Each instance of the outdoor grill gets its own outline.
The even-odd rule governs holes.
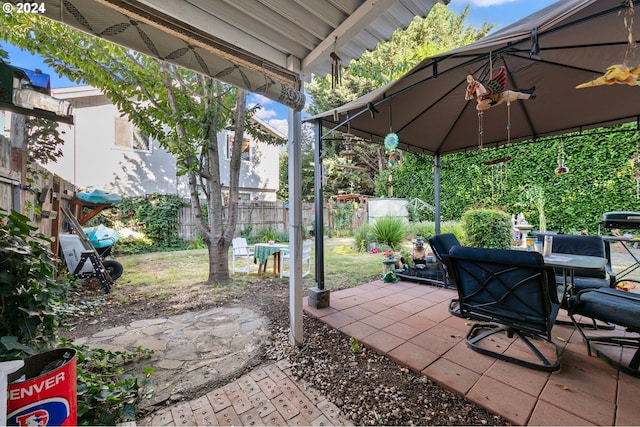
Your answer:
[[[603,218],[600,224],[603,228],[610,229],[616,228],[623,229],[640,229],[640,212],[615,211],[617,212],[608,212],[603,215]]]

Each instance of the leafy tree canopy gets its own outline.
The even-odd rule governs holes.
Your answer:
[[[284,141],[265,131],[250,120],[255,109],[246,110],[246,92],[194,72],[180,68],[78,31],[67,26],[36,15],[15,14],[0,16],[0,38],[31,52],[40,54],[55,71],[78,83],[85,82],[101,90],[127,118],[145,133],[157,139],[164,148],[176,155],[179,173],[188,177],[193,205],[200,213],[198,226],[210,250],[210,283],[228,281],[228,249],[234,234],[237,221],[238,190],[241,150],[241,144],[233,144],[229,177],[221,178],[217,137],[220,131],[227,129],[235,131],[234,141],[242,141],[245,131],[260,141],[283,144]],[[228,215],[224,215],[220,204],[223,181],[229,185],[230,202]],[[200,198],[206,199],[208,209],[202,209]]]

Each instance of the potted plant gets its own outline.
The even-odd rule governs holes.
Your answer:
[[[534,205],[538,212],[539,218],[539,225],[538,227],[541,232],[547,232],[546,222],[546,218],[544,210],[545,202],[546,200],[543,186],[537,185],[533,185],[528,187],[524,190],[522,194],[526,201]]]

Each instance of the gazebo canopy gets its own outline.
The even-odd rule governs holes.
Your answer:
[[[599,78],[612,65],[623,64],[631,68],[640,66],[640,48],[634,45],[640,41],[640,25],[627,26],[632,20],[632,10],[627,0],[562,0],[474,43],[424,60],[398,80],[340,107],[315,116],[308,120],[321,120],[323,126],[346,131],[348,121],[350,133],[381,144],[388,133],[394,132],[399,136],[399,149],[434,155],[457,152],[484,146],[495,146],[515,141],[559,134],[600,126],[640,120],[640,87],[627,84],[604,85],[577,89],[577,85]],[[487,82],[502,66],[506,67],[506,89],[534,89],[535,99],[518,100],[494,106],[479,113],[475,100],[466,101],[467,76],[471,75],[480,82]],[[627,75],[631,84],[640,84],[640,67],[634,75]]]

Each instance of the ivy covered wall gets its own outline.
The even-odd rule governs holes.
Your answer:
[[[443,221],[460,219],[467,209],[482,207],[498,207],[511,214],[523,212],[530,223],[538,228],[539,218],[537,206],[524,196],[528,188],[539,186],[544,194],[544,212],[548,229],[568,233],[587,230],[592,234],[596,233],[603,214],[610,211],[640,211],[640,198],[637,193],[637,185],[640,172],[636,157],[639,151],[640,135],[631,124],[611,128],[588,131],[579,136],[575,134],[529,142],[522,142],[498,148],[485,147],[480,150],[445,155],[441,159],[441,213]],[[377,178],[376,194],[382,197],[387,195],[388,173],[393,173],[393,196],[410,199],[416,197],[433,204],[434,196],[433,170],[434,160],[431,156],[404,154],[402,162]],[[564,165],[569,168],[569,173],[556,175],[559,152],[564,152]],[[510,160],[491,165],[492,161],[505,158]],[[428,213],[422,219],[433,220],[433,214]]]

